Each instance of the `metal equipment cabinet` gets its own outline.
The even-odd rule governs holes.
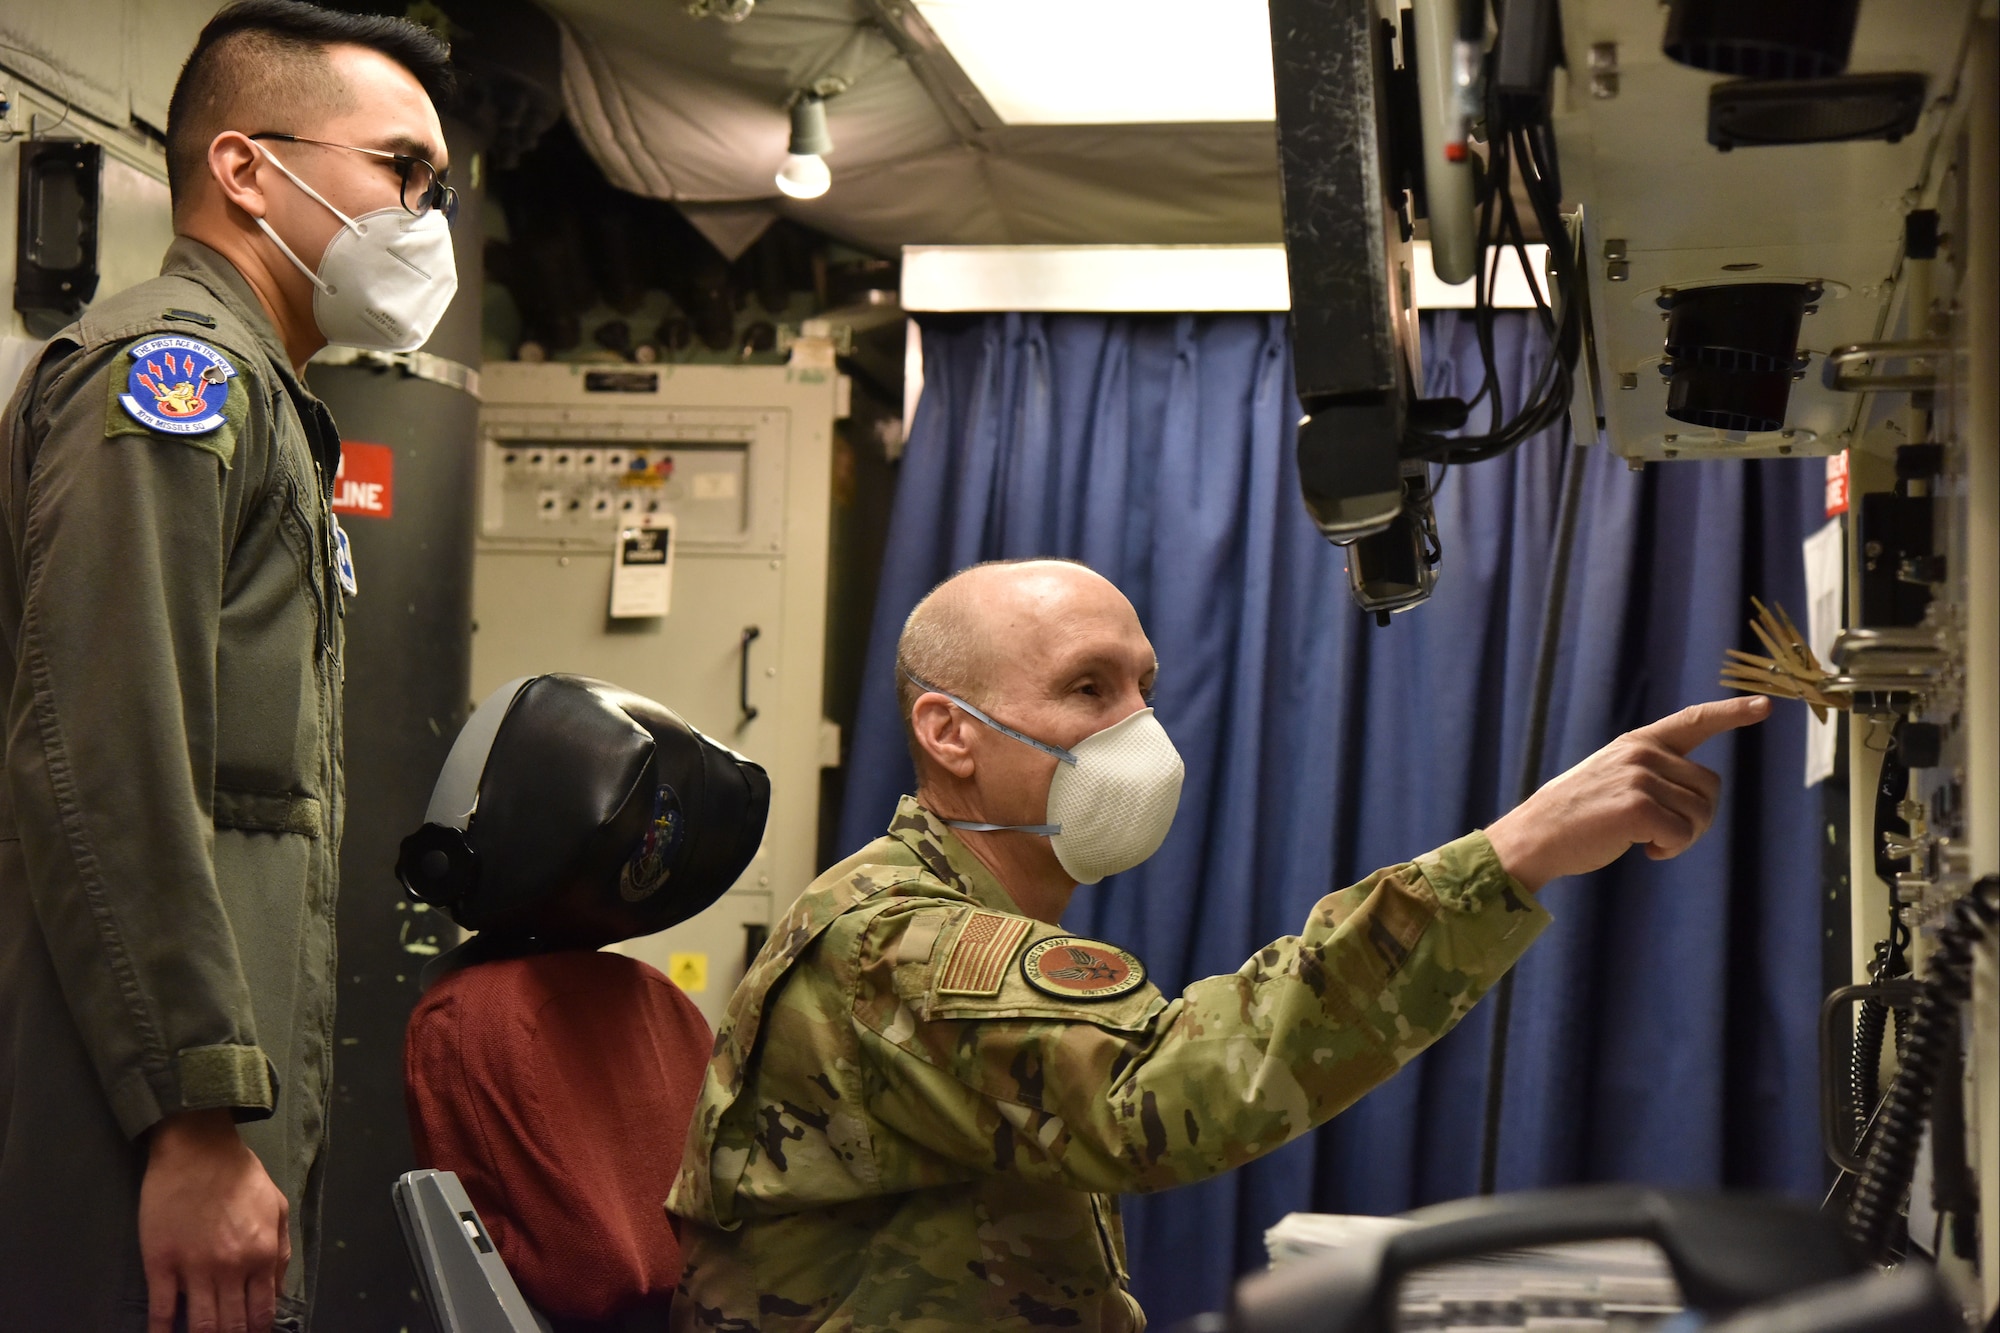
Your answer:
[[[474,594],[473,694],[476,699],[518,675],[560,671],[602,678],[671,706],[698,729],[763,765],[772,779],[772,806],[765,840],[748,871],[717,904],[684,925],[618,947],[674,976],[715,1024],[742,973],[747,949],[815,876],[832,430],[841,383],[834,370],[810,368],[500,363],[484,367]],[[671,606],[665,616],[614,621],[609,615],[614,540],[622,527],[664,517],[674,522]]]

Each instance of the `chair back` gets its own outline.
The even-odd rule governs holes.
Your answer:
[[[712,1048],[712,1033],[693,1002],[656,969],[625,955],[589,950],[564,950],[529,956],[488,959],[446,973],[429,989],[413,1013],[406,1036],[405,1083],[417,1163],[456,1175],[491,1230],[491,1241],[529,1302],[554,1321],[609,1321],[650,1310],[664,1315],[680,1278],[681,1256],[675,1221],[664,1210]]]
[[[395,1206],[437,1333],[550,1333],[550,1326],[530,1310],[455,1173],[427,1169],[405,1173],[393,1188]]]

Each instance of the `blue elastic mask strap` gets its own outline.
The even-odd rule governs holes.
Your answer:
[[[918,678],[906,668],[902,668],[904,675],[922,690],[939,694],[993,730],[1052,756],[1061,762],[1074,766],[1078,761],[1072,752],[1037,740],[999,722],[975,706]]]
[[[1025,825],[1003,825],[947,819],[937,816],[944,823],[955,829],[970,831],[1017,831],[1042,836],[1054,836],[1062,831],[1061,824]]]
[[[1076,756],[1069,751],[1043,743],[997,721],[981,710],[965,701],[924,681],[903,666],[903,674],[921,690],[942,695],[964,711],[995,731],[1051,755],[1061,762],[1073,765],[1077,763]],[[942,819],[949,827],[969,831],[1016,831],[1043,836],[1054,836],[1062,831],[1061,824],[1021,825],[1004,825],[947,819]]]

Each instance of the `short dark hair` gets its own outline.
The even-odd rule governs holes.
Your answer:
[[[209,143],[224,129],[241,128],[249,132],[276,127],[226,125],[238,104],[247,100],[330,114],[342,107],[342,91],[326,52],[331,45],[355,45],[376,51],[408,69],[435,104],[445,104],[453,89],[449,45],[430,30],[403,18],[343,12],[293,0],[240,0],[221,9],[204,27],[182,69],[169,103],[166,138],[169,187],[176,208],[205,167]]]

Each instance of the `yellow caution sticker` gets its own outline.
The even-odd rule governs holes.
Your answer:
[[[708,983],[709,955],[703,952],[679,952],[670,954],[668,958],[667,975],[680,989],[691,994],[697,994],[707,990]]]

